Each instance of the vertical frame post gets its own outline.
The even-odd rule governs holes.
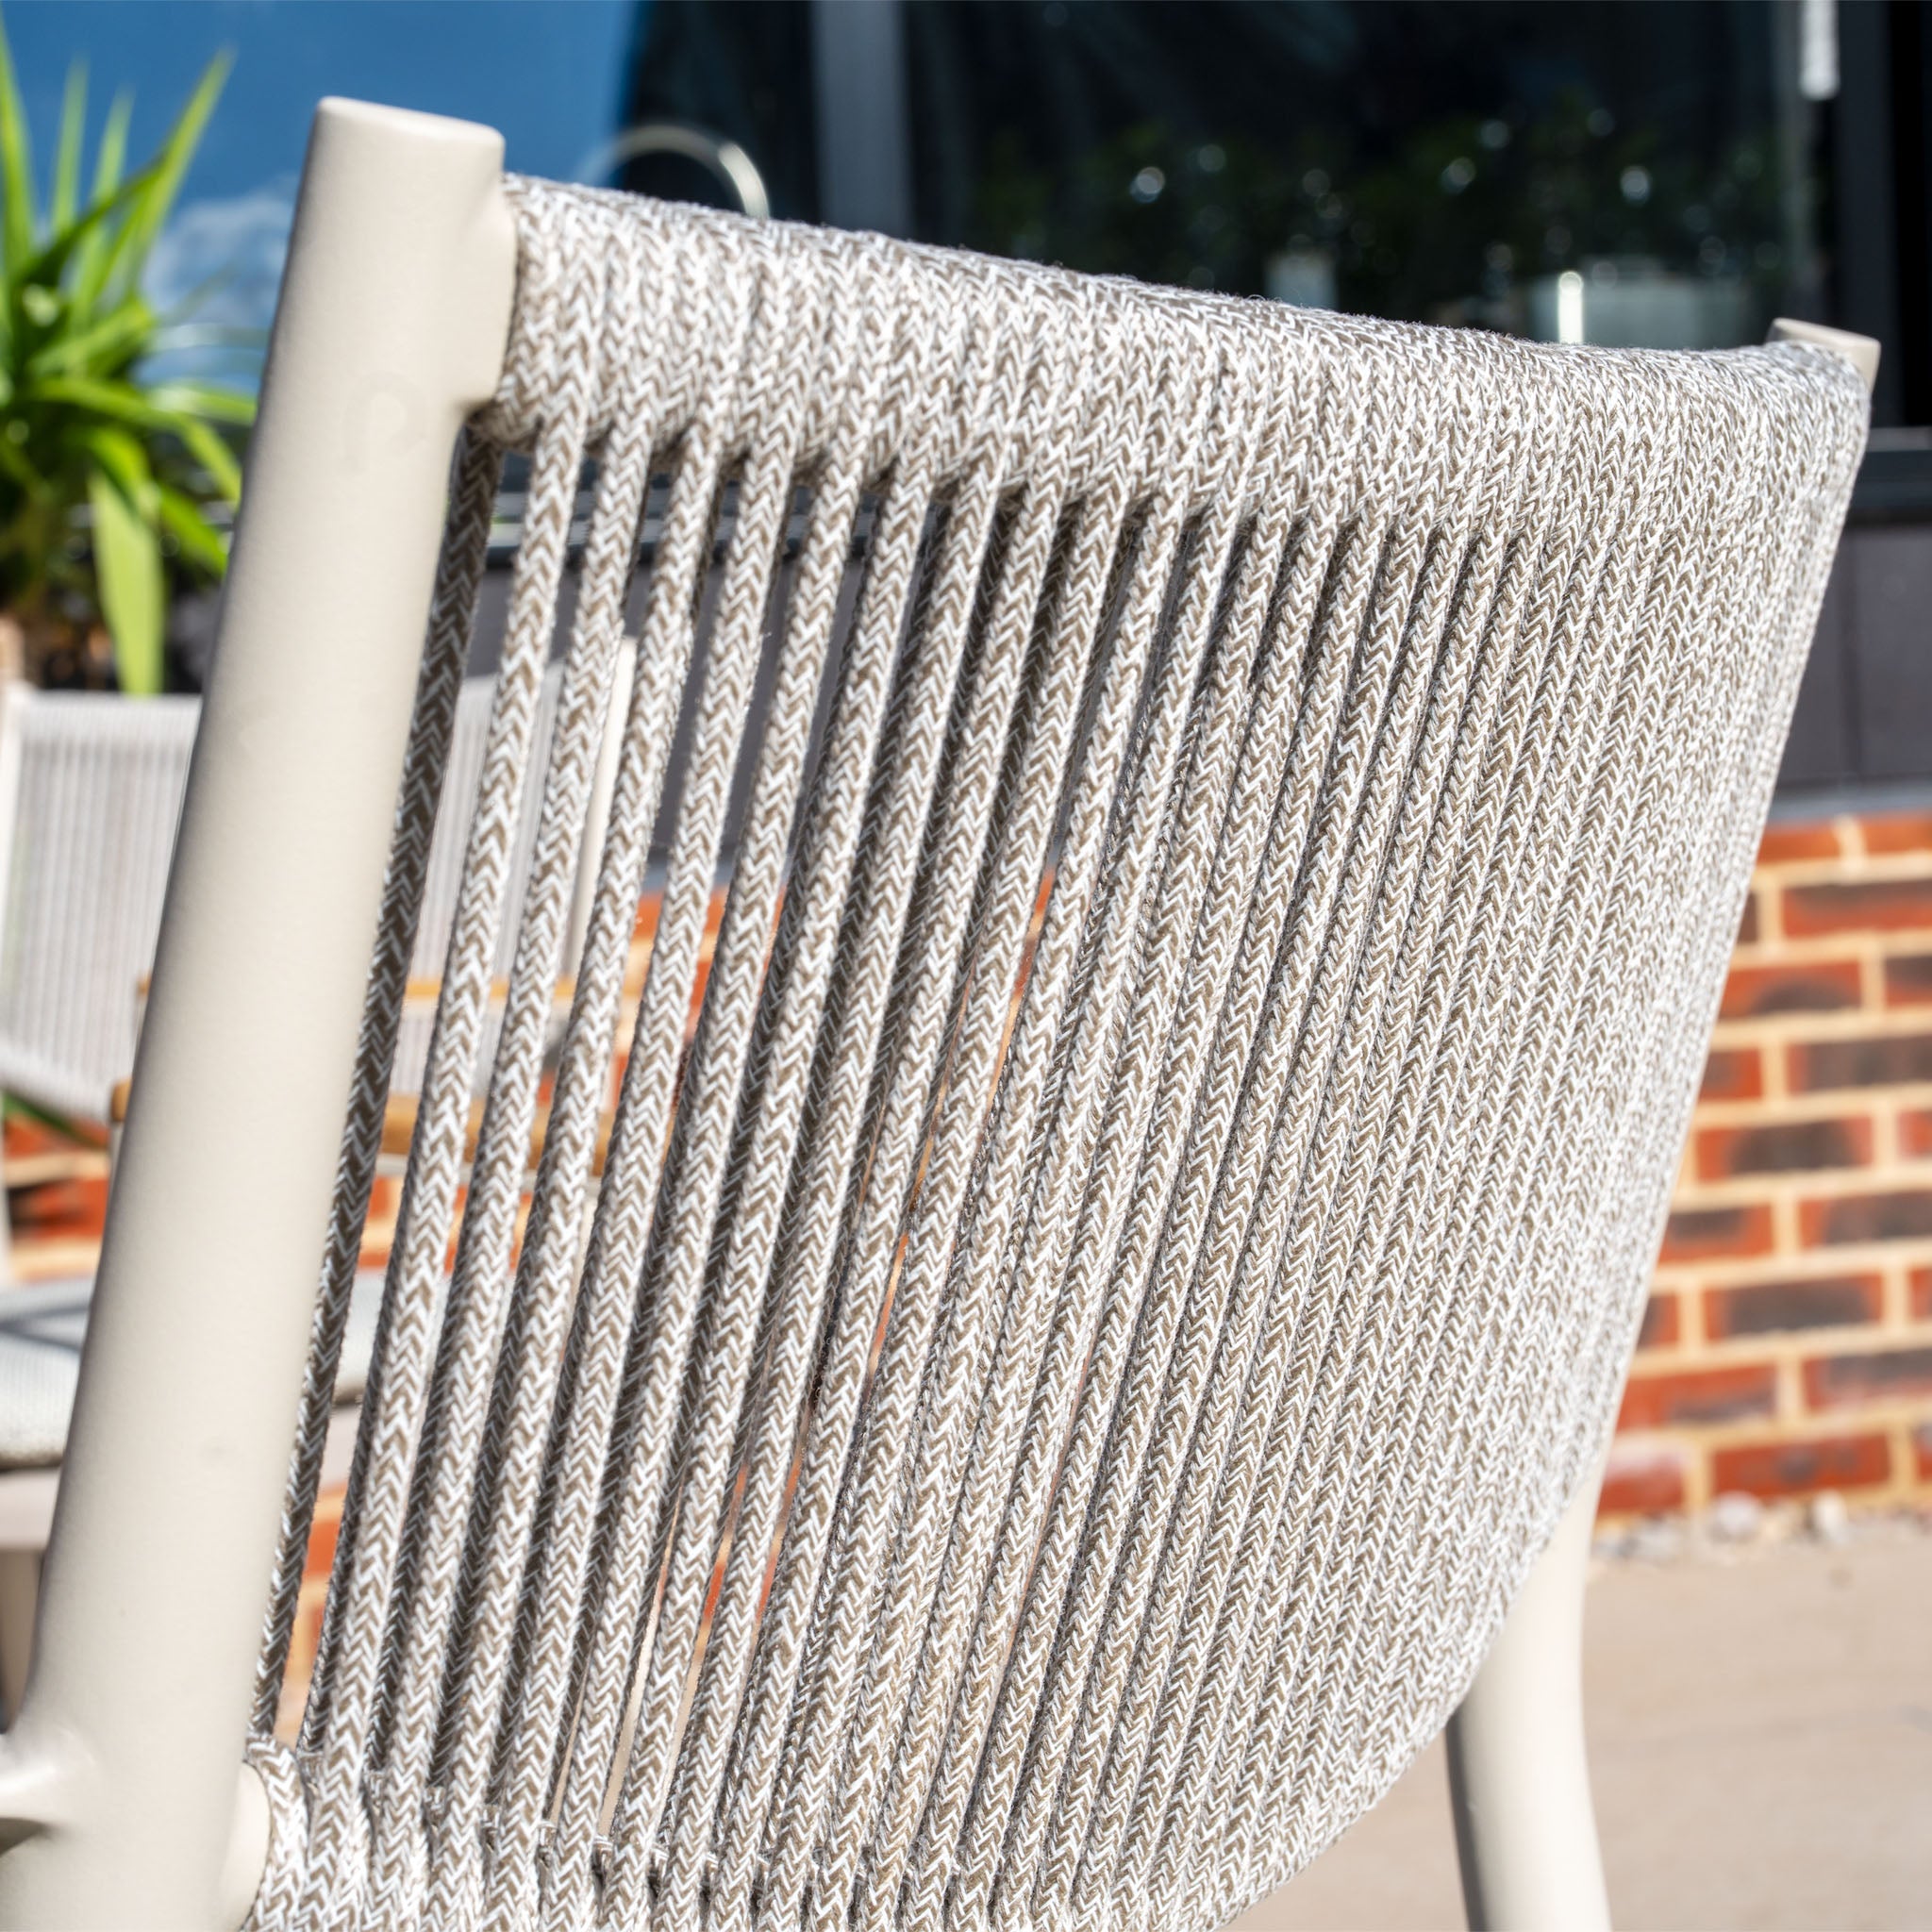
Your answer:
[[[1453,1813],[1467,1919],[1474,1932],[1607,1932],[1609,1913],[1587,1766],[1581,1685],[1581,1642],[1588,1560],[1602,1473],[1599,1465],[1582,1482],[1549,1545],[1537,1560],[1470,1690],[1447,1728]],[[1768,341],[1807,343],[1845,358],[1872,392],[1880,372],[1880,343],[1869,338],[1801,320],[1778,318],[1770,325]]]
[[[1471,1689],[1449,1724],[1447,1737],[1453,1813],[1467,1919],[1473,1932],[1608,1932],[1610,1921],[1586,1759],[1581,1678],[1581,1636],[1588,1561],[1602,1470],[1590,1470],[1552,1539],[1531,1570]]]
[[[21,713],[30,699],[30,688],[22,680],[0,673],[0,947],[7,941],[6,924],[11,901],[12,866],[21,772]],[[0,1198],[0,1286],[12,1282],[10,1215],[4,1198]]]
[[[260,1793],[238,1786],[255,1663],[403,751],[436,562],[452,447],[465,414],[492,393],[501,372],[515,280],[514,225],[501,188],[501,136],[468,124],[331,100],[314,121],[210,679],[175,852],[46,1568],[37,1652],[19,1722],[0,1744],[0,1926],[207,1926],[215,1922],[237,1815],[260,1814]]]

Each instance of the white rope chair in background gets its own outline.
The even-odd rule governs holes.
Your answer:
[[[201,704],[192,696],[133,700],[96,694],[44,692],[13,683],[0,689],[0,1089],[58,1113],[98,1122],[108,1117],[110,1095],[133,1064],[139,990],[150,968]],[[411,977],[427,981],[439,971],[455,909],[463,849],[459,824],[436,841]],[[474,792],[489,719],[493,680],[466,679],[458,702],[447,780],[454,797]],[[545,743],[561,675],[555,668],[544,676],[538,741]],[[426,1051],[426,1037],[398,1058],[399,1091],[413,1092],[408,1077]],[[519,824],[519,856],[525,858],[536,836],[538,813],[532,808]],[[506,937],[498,973],[508,974],[513,933]]]
[[[11,682],[0,690],[0,1089],[58,1112],[105,1121],[110,1091],[132,1063],[137,983],[151,964],[171,853],[200,708],[193,698],[169,697],[134,702],[95,695],[42,692]]]
[[[1592,1494],[1784,727],[1865,429],[1866,390],[1850,359],[1812,341],[1707,357],[1564,350],[1186,294],[512,179],[483,130],[332,103],[319,116],[139,1067],[24,1717],[0,1748],[0,1921],[333,1925],[1212,1925],[1294,1873],[1375,1799],[1464,1699],[1493,1643],[1505,1682],[1469,1700],[1457,1761],[1477,1915],[1498,1924],[1596,1923],[1604,1908],[1574,1724],[1575,1586]],[[271,1730],[498,470],[508,449],[532,461],[517,574],[315,1674],[293,1746]],[[619,658],[632,674],[568,1024],[547,1092],[543,1046]],[[532,749],[571,514],[588,463],[596,490],[554,734]],[[735,776],[749,783],[695,1041],[684,1038]],[[654,836],[670,849],[647,978],[627,1013],[623,973]],[[639,636],[625,631],[647,488],[671,478]],[[192,1191],[211,1170],[235,1174],[249,1210],[214,1220]],[[501,1033],[484,1029],[509,905],[520,905]],[[163,1412],[151,1383],[193,1362],[194,1413]],[[663,785],[687,696],[695,721],[680,784]],[[479,1075],[488,1094],[464,1194],[466,1114]],[[857,605],[840,593],[860,520],[869,534]],[[542,818],[526,864],[511,835],[527,796]],[[698,595],[728,506],[722,588]],[[627,1033],[607,1161],[598,1135]]]

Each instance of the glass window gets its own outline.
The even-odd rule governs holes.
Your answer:
[[[1223,5],[985,5],[979,0],[927,0],[905,9],[914,207],[921,237],[1105,272],[1397,317],[1603,342],[1696,347],[1757,340],[1772,312],[1814,308],[1821,263],[1813,108],[1801,92],[1796,9],[1723,0],[1637,0],[1610,8],[1488,0],[1449,7],[1410,0],[1355,7],[1319,0],[1223,0]]]
[[[790,0],[737,0],[725,7],[700,0],[646,0],[638,7],[624,131],[605,153],[618,183],[632,192],[736,210],[761,195],[765,211],[781,218],[819,220],[811,10]],[[757,186],[734,175],[727,144],[751,160]]]

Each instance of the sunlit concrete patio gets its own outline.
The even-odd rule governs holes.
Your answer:
[[[1896,1517],[1854,1525],[1842,1544],[1807,1540],[1657,1562],[1624,1558],[1599,1566],[1590,1591],[1585,1663],[1592,1768],[1613,1919],[1623,1932],[1705,1932],[1705,1928],[1856,1928],[1890,1932],[1932,1926],[1932,1524]],[[1437,1742],[1380,1806],[1293,1883],[1239,1922],[1240,1932],[1401,1932],[1462,1925],[1441,1743]]]

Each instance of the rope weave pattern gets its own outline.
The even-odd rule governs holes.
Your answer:
[[[1862,386],[1834,357],[1796,345],[1698,357],[1562,350],[1185,294],[514,180],[523,262],[507,375],[458,458],[265,1651],[256,1744],[275,1819],[258,1926],[1179,1926],[1220,1923],[1305,1864],[1384,1790],[1446,1719],[1610,1422],[1756,839],[1865,425]],[[525,530],[316,1675],[294,1752],[271,1738],[331,1381],[501,458],[531,456]],[[591,776],[620,652],[636,663],[590,919],[534,1179],[525,1170]],[[584,463],[596,490],[548,751],[537,709]],[[619,1074],[624,964],[654,841],[670,854],[649,967]],[[690,1050],[685,1033],[727,819],[740,809],[726,909]],[[651,478],[671,479],[635,637],[625,632]],[[463,1133],[472,1091],[488,1092],[464,1197]],[[510,983],[492,1045],[484,1019],[501,948]],[[542,803],[526,858],[512,837],[532,787]]]

